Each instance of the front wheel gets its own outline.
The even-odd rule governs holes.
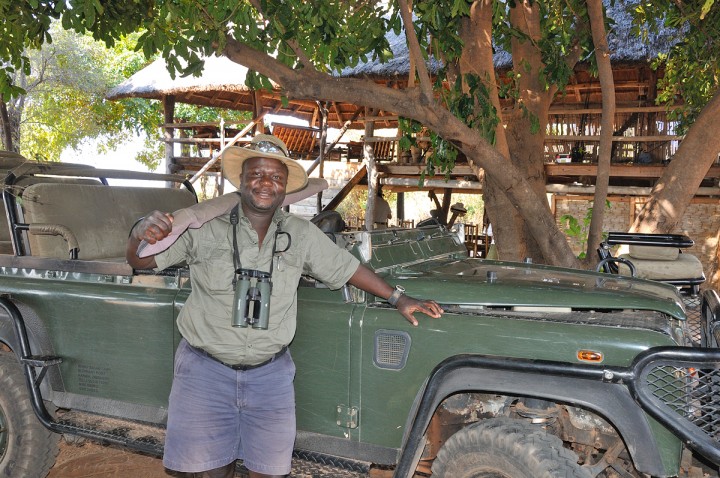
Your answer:
[[[538,427],[522,421],[505,418],[495,418],[482,421],[460,430],[447,440],[439,452],[432,466],[432,476],[439,478],[591,478],[590,473],[577,464],[577,456],[571,451],[564,448],[561,440]]]
[[[37,419],[33,410],[21,366],[13,354],[0,351],[0,477],[44,478],[52,466],[59,450],[59,436],[45,428]]]

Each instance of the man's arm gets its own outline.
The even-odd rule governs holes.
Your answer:
[[[372,294],[386,299],[389,298],[395,289],[369,268],[361,264],[353,275],[349,281],[350,284]],[[416,312],[421,312],[433,318],[439,318],[443,312],[440,306],[435,301],[427,300],[421,301],[403,294],[399,299],[396,306],[399,312],[411,323],[417,327],[419,321],[412,315]]]
[[[138,222],[130,232],[126,250],[126,261],[135,269],[152,269],[157,267],[154,257],[150,256],[143,258],[138,257],[137,252],[138,247],[143,239],[150,244],[153,244],[168,236],[172,229],[173,216],[171,214],[158,211],[154,211]]]

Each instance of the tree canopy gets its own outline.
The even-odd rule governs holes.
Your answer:
[[[16,70],[12,75],[12,81],[23,90],[2,103],[7,111],[7,121],[0,121],[0,131],[9,130],[11,140],[3,140],[5,148],[17,150],[28,158],[55,161],[66,148],[76,148],[85,141],[94,140],[100,152],[116,148],[132,134],[145,138],[145,146],[136,159],[152,169],[157,167],[163,155],[160,128],[162,113],[160,102],[132,98],[117,102],[106,101],[105,96],[110,89],[145,66],[149,60],[134,48],[140,33],[134,33],[117,39],[111,48],[85,34],[63,29],[59,20],[52,20],[49,31],[53,41],[38,48],[27,50],[28,73]],[[219,113],[216,109],[179,105],[177,113],[179,118],[189,121],[216,121]],[[243,112],[223,111],[222,116],[229,121],[246,121],[249,114]]]
[[[123,36],[142,29],[136,47],[148,57],[159,54],[165,58],[171,72],[178,74],[201,74],[203,56],[221,54],[251,69],[250,86],[266,85],[269,77],[281,86],[288,97],[327,101],[345,101],[398,113],[409,125],[422,124],[434,132],[437,165],[447,167],[459,150],[486,176],[485,195],[503,257],[516,259],[530,255],[550,264],[578,265],[563,234],[558,228],[544,197],[543,144],[550,103],[567,82],[576,64],[582,60],[597,65],[588,7],[604,12],[608,8],[627,8],[636,15],[639,34],[670,24],[686,40],[661,59],[669,69],[666,100],[673,101],[681,95],[695,111],[689,118],[720,114],[704,105],[718,92],[717,7],[712,0],[688,4],[669,0],[661,2],[622,1],[578,0],[507,1],[425,0],[386,2],[368,0],[355,2],[286,0],[210,1],[177,2],[86,0],[49,2],[0,0],[0,12],[6,20],[0,30],[1,51],[0,90],[6,99],[20,92],[9,76],[27,67],[26,48],[52,41],[51,20],[60,20],[64,28],[88,32],[111,47]],[[413,67],[409,77],[412,87],[400,90],[383,87],[371,79],[340,76],[342,69],[370,59],[389,60],[391,55],[385,32],[404,31]],[[648,215],[636,228],[672,229],[674,215],[685,206]],[[702,144],[701,159],[683,152],[702,171],[720,148],[715,138]],[[703,85],[692,85],[693,91],[670,92],[671,86],[686,85],[705,55],[713,60],[704,64]],[[494,53],[504,51],[512,58],[505,73],[495,71]],[[688,203],[688,196],[678,196],[671,181],[661,179],[662,191]],[[696,171],[687,174],[684,194],[699,185],[700,177]],[[442,61],[442,70],[430,73],[425,62],[430,56]],[[500,101],[512,103],[503,110]],[[613,28],[606,16],[605,27]]]

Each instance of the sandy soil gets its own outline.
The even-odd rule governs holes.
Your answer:
[[[127,451],[112,447],[102,446],[90,441],[85,441],[80,444],[70,444],[62,440],[59,453],[55,465],[50,471],[47,478],[165,478],[176,476],[165,471],[161,459]],[[393,472],[387,471],[373,470],[368,475],[356,473],[331,471],[321,466],[310,470],[306,469],[308,465],[293,460],[293,471],[290,478],[389,478]],[[244,473],[238,472],[235,477],[243,477]]]
[[[166,478],[170,476],[165,471],[161,459],[134,453],[110,447],[106,447],[87,441],[79,445],[68,444],[63,440],[60,447],[60,452],[57,458],[56,463],[49,473],[48,478]]]

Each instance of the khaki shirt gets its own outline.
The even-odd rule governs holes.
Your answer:
[[[258,236],[240,207],[237,237],[241,268],[266,272],[270,270],[273,245],[278,222],[282,231],[290,234],[290,248],[285,252],[276,254],[273,265],[271,295],[268,331],[246,327],[232,327],[231,322],[234,294],[232,282],[234,276],[232,227],[229,214],[222,215],[208,222],[198,229],[188,229],[166,250],[156,255],[157,270],[185,262],[189,265],[192,290],[178,317],[178,327],[183,337],[192,345],[203,349],[222,361],[231,364],[256,364],[268,359],[291,341],[295,333],[297,312],[297,289],[301,275],[309,274],[333,289],[341,288],[352,276],[360,265],[358,259],[336,245],[311,222],[280,210],[276,212],[262,245],[258,246]],[[279,234],[275,250],[284,250],[288,244],[287,235]]]

